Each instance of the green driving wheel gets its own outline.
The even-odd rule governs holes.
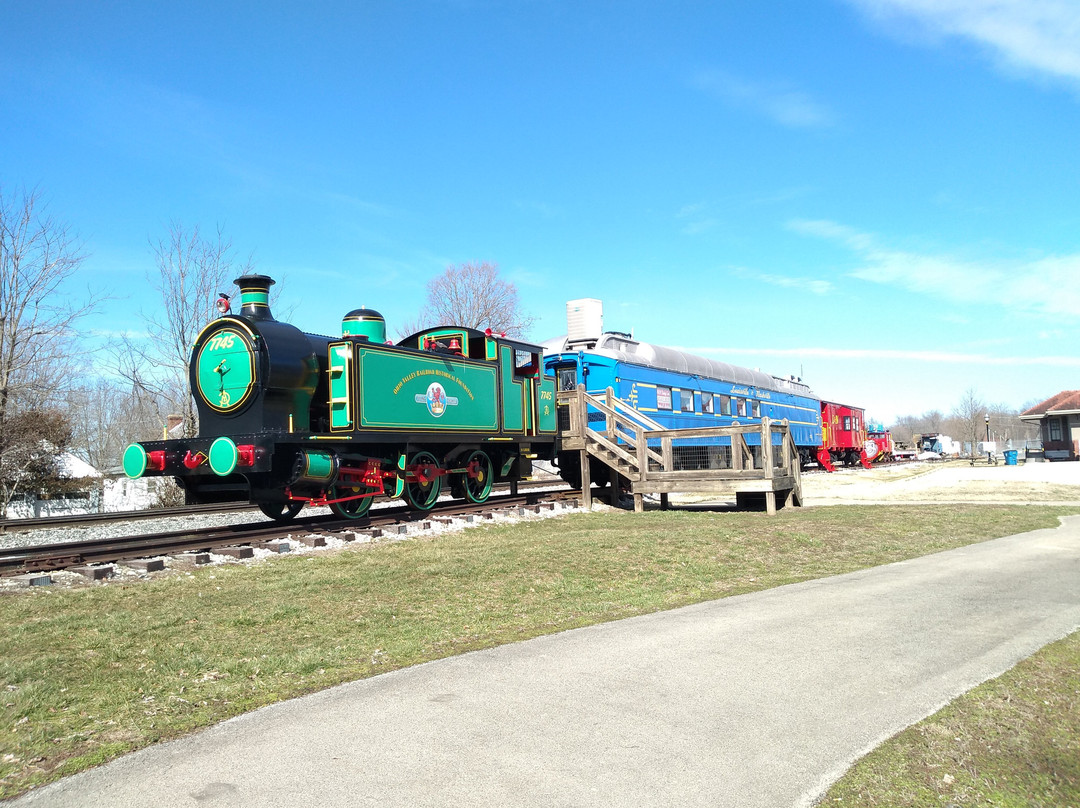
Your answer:
[[[467,500],[476,503],[482,503],[487,500],[491,492],[494,479],[491,460],[484,451],[476,450],[468,457],[467,466],[476,463],[475,476],[463,475],[464,481],[464,490]]]
[[[361,518],[369,512],[373,503],[374,495],[333,503],[329,506],[332,512],[339,517],[350,519]],[[342,487],[336,486],[330,490],[330,498],[335,499],[339,497],[345,497],[366,492],[366,488],[347,486]]]
[[[431,509],[438,499],[442,486],[442,477],[435,474],[439,467],[438,463],[433,455],[428,452],[419,452],[412,457],[408,465],[416,479],[405,483],[405,496],[410,505],[418,510],[426,511]]]

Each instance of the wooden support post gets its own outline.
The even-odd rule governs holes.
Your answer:
[[[776,502],[776,495],[775,491],[771,490],[765,493],[767,515],[772,516],[776,515],[777,511]]]
[[[633,495],[634,503],[634,509],[635,513],[643,513],[644,511],[643,495],[640,493],[636,493]]]
[[[606,415],[606,435],[608,439],[613,441],[617,439],[616,427],[616,423],[614,415],[610,413]],[[605,392],[605,403],[611,411],[615,411],[615,395],[612,387],[609,386]]]
[[[590,464],[588,451],[585,449],[580,450],[581,474],[581,478],[583,502],[583,507],[588,510],[592,508],[591,483]]]
[[[771,480],[775,477],[774,460],[774,448],[772,442],[772,430],[771,419],[766,416],[761,419],[761,436],[762,458],[766,479]]]
[[[588,426],[587,407],[585,399],[585,387],[579,384],[576,389],[576,397],[575,408],[577,415],[577,423],[573,424],[575,433],[584,439],[587,439]]]
[[[669,507],[669,493],[661,493],[660,498],[660,505],[662,510],[667,510]]]
[[[646,431],[639,426],[635,426],[634,431],[636,446],[636,455],[638,466],[637,480],[642,482],[647,481],[649,472],[648,453],[648,445]]]
[[[793,445],[790,436],[790,427],[789,420],[785,418],[781,423],[783,428],[782,435],[782,466],[785,477],[791,475],[792,456],[791,451]]]

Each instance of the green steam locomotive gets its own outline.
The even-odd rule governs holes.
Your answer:
[[[269,305],[270,276],[252,274],[236,279],[241,294],[239,314],[232,314],[227,296],[218,303],[224,315],[208,324],[195,341],[188,370],[199,417],[198,437],[136,442],[125,449],[122,466],[128,477],[173,476],[183,489],[188,504],[241,501],[257,504],[268,517],[287,522],[306,505],[327,505],[340,517],[359,518],[367,514],[376,496],[401,497],[415,510],[430,510],[444,491],[477,503],[487,500],[495,481],[517,481],[531,473],[531,460],[552,458],[556,432],[555,379],[544,373],[541,347],[470,327],[445,326],[423,330],[395,344],[387,343],[384,317],[364,307],[344,316],[341,337],[313,335],[273,318]]]

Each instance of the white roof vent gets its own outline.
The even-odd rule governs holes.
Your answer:
[[[567,341],[571,343],[580,342],[597,341],[603,333],[603,305],[601,300],[595,299],[579,299],[566,302],[567,322]]]

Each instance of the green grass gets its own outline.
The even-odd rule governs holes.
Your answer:
[[[891,562],[991,538],[1056,525],[1058,516],[1077,509],[1028,506],[877,507],[790,509],[772,517],[754,513],[596,513],[378,545],[321,556],[280,557],[252,567],[228,566],[176,574],[143,583],[98,585],[71,590],[36,588],[0,598],[0,799],[158,741],[173,738],[265,704],[416,663],[568,629]]]
[[[936,808],[943,805],[1007,808],[1077,808],[1080,804],[1080,631],[1049,646],[1003,675],[960,697],[932,717],[898,734],[858,762],[818,803],[823,806],[857,806],[861,808]]]

